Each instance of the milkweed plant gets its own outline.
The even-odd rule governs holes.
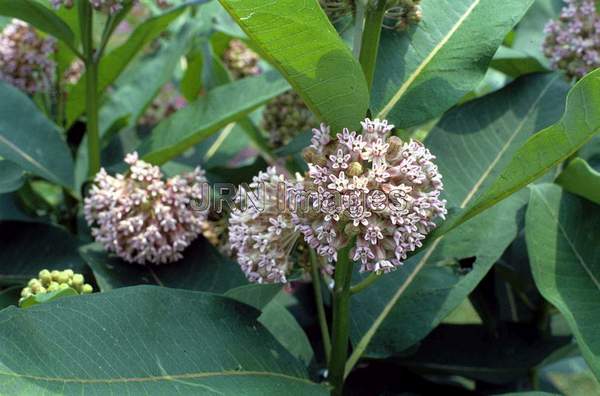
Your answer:
[[[200,394],[245,395],[517,394],[532,391],[571,395],[600,393],[599,283],[600,271],[600,2],[593,0],[0,0],[0,394]]]

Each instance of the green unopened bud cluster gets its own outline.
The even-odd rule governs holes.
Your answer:
[[[271,146],[277,148],[285,145],[290,142],[293,138],[302,132],[308,131],[317,126],[318,122],[316,118],[303,101],[298,94],[293,91],[287,91],[287,92],[273,99],[266,107],[263,114],[262,126],[268,133]]]
[[[385,14],[384,26],[389,29],[393,29],[397,31],[406,31],[409,27],[418,23],[422,20],[422,13],[420,4],[421,0],[395,0],[388,3],[389,7]]]
[[[62,271],[55,270],[51,271],[45,269],[40,271],[37,278],[33,278],[29,281],[27,286],[22,290],[21,295],[20,303],[27,298],[33,295],[42,294],[66,289],[70,287],[80,294],[85,294],[92,293],[93,289],[91,285],[86,283],[83,275],[74,272],[73,270],[69,269]]]

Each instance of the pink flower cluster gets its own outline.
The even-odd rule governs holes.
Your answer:
[[[177,111],[187,106],[187,100],[178,92],[176,87],[172,83],[168,83],[160,89],[160,91],[153,101],[152,101],[138,121],[140,125],[149,126],[154,126]]]
[[[225,65],[232,75],[235,80],[251,76],[255,76],[261,74],[262,71],[259,65],[260,57],[239,39],[234,39],[229,42],[228,48],[223,52],[223,60]]]
[[[102,244],[107,251],[115,253],[125,261],[143,264],[149,263],[157,264],[174,262],[182,258],[182,252],[202,231],[202,227],[207,215],[206,211],[192,210],[190,203],[192,199],[201,199],[207,196],[205,189],[206,181],[203,171],[199,168],[190,173],[163,181],[163,175],[158,167],[138,159],[137,153],[131,153],[124,160],[131,167],[126,175],[109,176],[103,168],[96,176],[93,186],[84,204],[85,217],[92,230],[92,234],[96,241]]]
[[[232,211],[229,221],[229,239],[232,250],[236,252],[238,262],[249,281],[257,283],[287,283],[286,275],[292,270],[292,263],[290,257],[293,248],[299,236],[294,227],[285,192],[286,178],[278,173],[275,167],[269,167],[266,172],[261,172],[253,178],[249,192],[241,191],[237,198],[238,207]],[[251,193],[256,202],[245,202],[246,193]]]
[[[14,20],[5,27],[0,37],[0,79],[9,83],[29,94],[46,91],[50,88],[55,69],[55,62],[50,58],[55,49],[55,39],[41,37],[34,29],[24,22],[18,20]]]
[[[443,189],[442,178],[433,162],[435,158],[419,141],[403,142],[395,136],[388,136],[393,127],[385,121],[365,119],[362,133],[351,132],[346,129],[334,139],[330,137],[329,128],[322,125],[320,129],[315,129],[311,147],[304,153],[309,166],[308,178],[303,182],[297,184],[295,193],[300,197],[299,206],[309,210],[295,210],[292,220],[309,245],[332,263],[337,261],[337,251],[349,242],[351,237],[356,235],[356,244],[351,253],[352,259],[361,262],[361,271],[388,272],[401,265],[409,253],[420,247],[427,234],[436,226],[434,219],[446,216],[445,201],[439,198]]]
[[[550,60],[552,68],[565,71],[569,77],[581,78],[600,66],[600,16],[596,10],[595,0],[566,0],[566,5],[561,12],[560,18],[549,22],[545,29],[546,37],[543,47],[544,53]]]

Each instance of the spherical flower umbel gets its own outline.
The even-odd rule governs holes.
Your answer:
[[[236,253],[237,259],[242,269],[249,281],[257,283],[286,283],[293,264],[290,257],[299,235],[292,223],[292,216],[286,194],[286,178],[278,173],[275,167],[269,167],[266,172],[260,172],[249,185],[250,191],[240,190],[236,202],[238,206],[232,210],[229,222],[229,239],[232,250]]]
[[[142,264],[157,264],[174,262],[182,258],[182,252],[202,231],[207,212],[191,205],[192,200],[202,200],[207,198],[207,186],[203,171],[199,167],[187,174],[175,176],[165,181],[159,168],[138,159],[137,153],[127,155],[125,159],[130,168],[128,173],[111,176],[103,169],[96,175],[93,186],[84,204],[85,217],[92,230],[93,237],[109,251],[116,254],[127,262]]]
[[[162,87],[159,93],[147,108],[139,120],[139,124],[145,126],[154,126],[177,111],[187,106],[187,100],[180,94],[172,83],[169,83]]]
[[[595,0],[565,0],[566,6],[562,9],[559,20],[550,21],[545,28],[546,37],[543,47],[544,53],[550,60],[552,68],[565,71],[570,78],[581,78],[596,68],[600,67],[600,16],[596,10]]]
[[[260,59],[256,53],[249,48],[240,39],[234,39],[229,42],[228,47],[223,54],[223,60],[226,67],[230,72],[235,80],[246,77],[259,75],[262,71],[258,63]]]
[[[403,142],[397,137],[389,135],[393,127],[385,121],[365,119],[362,133],[351,132],[346,128],[334,138],[330,137],[329,128],[324,125],[314,131],[312,145],[304,152],[309,167],[308,178],[297,185],[295,191],[298,208],[294,211],[292,219],[297,228],[304,236],[305,241],[321,255],[333,262],[337,261],[337,252],[356,236],[356,244],[351,251],[351,259],[361,262],[361,271],[388,272],[401,265],[409,253],[420,247],[427,234],[437,225],[433,222],[437,217],[444,218],[446,201],[439,198],[443,188],[442,179],[434,162],[435,157],[418,141]]]
[[[71,269],[67,269],[63,271],[43,269],[45,270],[40,271],[37,278],[32,278],[26,287],[22,289],[19,304],[31,296],[63,290],[69,288],[71,288],[80,294],[85,294],[92,293],[93,289],[92,285],[85,283],[84,275],[76,273]]]
[[[46,91],[50,88],[55,69],[55,62],[50,58],[55,49],[55,41],[51,38],[43,38],[30,26],[24,22],[15,19],[5,27],[0,37],[0,79],[9,83],[29,94]]]
[[[277,148],[286,145],[297,135],[318,126],[317,119],[298,94],[290,90],[276,97],[267,104],[263,113],[262,126],[268,133],[271,146]]]

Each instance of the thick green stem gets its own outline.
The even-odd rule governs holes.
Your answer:
[[[354,244],[352,240],[345,248],[338,252],[338,259],[336,264],[335,277],[335,282],[333,296],[333,325],[331,358],[329,368],[329,381],[333,388],[331,394],[334,396],[341,396],[343,392],[344,373],[348,350],[350,315],[350,297],[351,299],[350,287],[352,275],[352,262],[349,256],[350,250]]]
[[[386,9],[387,0],[370,0],[366,6],[366,10],[362,34],[360,41],[360,48],[359,61],[363,69],[369,91],[373,82],[380,38],[383,21]]]
[[[86,106],[87,128],[88,158],[88,176],[93,177],[100,169],[100,148],[98,112],[98,63],[95,54],[93,39],[93,10],[88,1],[79,1],[79,11],[81,35],[84,53],[86,88]]]
[[[319,271],[318,258],[314,250],[310,248],[311,266],[311,271],[312,283],[315,295],[316,305],[318,317],[327,364],[330,362],[331,346],[331,341],[324,305],[321,287],[321,279]]]

